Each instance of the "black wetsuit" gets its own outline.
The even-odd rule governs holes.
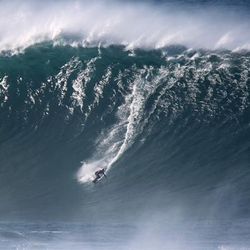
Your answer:
[[[105,171],[106,170],[102,169],[95,172],[96,178],[92,181],[95,183],[104,175],[106,178]]]
[[[103,176],[105,171],[104,169],[100,170],[99,170],[95,172],[95,174],[97,178],[101,178],[102,174]]]

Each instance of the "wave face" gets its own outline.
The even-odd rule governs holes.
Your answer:
[[[89,48],[65,46],[55,46],[51,43],[42,43],[30,47],[20,54],[0,57],[0,158],[1,174],[0,205],[1,215],[5,218],[70,218],[108,215],[112,218],[122,213],[132,217],[141,214],[144,209],[162,211],[173,208],[186,209],[192,214],[194,210],[196,215],[217,216],[231,218],[249,216],[249,201],[250,111],[249,83],[250,52],[194,50],[179,46],[174,46],[159,50],[137,50],[129,51],[120,46],[98,47]],[[108,179],[95,186],[90,181],[95,170],[103,166],[108,167]]]

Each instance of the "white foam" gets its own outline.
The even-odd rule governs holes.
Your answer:
[[[8,100],[8,93],[9,85],[7,83],[8,76],[5,76],[1,79],[0,77],[0,89],[4,97],[2,105]]]
[[[58,43],[62,37],[67,37],[67,42],[74,46],[82,45],[87,46],[105,44],[121,44],[127,46],[130,50],[137,47],[154,48],[160,48],[174,44],[181,44],[189,47],[214,49],[223,48],[231,49],[244,48],[249,49],[250,43],[249,20],[240,13],[236,14],[232,14],[228,10],[207,8],[203,10],[199,9],[188,10],[184,11],[177,8],[162,6],[152,5],[148,3],[129,3],[109,1],[108,2],[86,1],[65,1],[45,2],[19,1],[0,1],[0,51],[7,50],[19,50],[38,42],[49,40],[53,40]]]

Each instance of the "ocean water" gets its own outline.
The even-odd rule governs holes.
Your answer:
[[[249,3],[244,1],[64,1],[39,3],[35,1],[0,1],[0,202],[0,249],[170,249],[250,249],[249,235],[250,145],[250,62]],[[92,181],[96,170],[103,167],[107,168],[107,178],[94,185]]]
[[[128,249],[132,250],[141,249],[191,249],[216,249],[220,250],[245,249],[249,249],[249,224],[247,227],[245,222],[239,222],[234,229],[226,221],[206,221],[206,223],[202,222],[198,223],[182,223],[178,225],[169,223],[167,227],[159,231],[152,225],[143,224],[139,225],[115,224],[80,224],[58,223],[49,224],[41,223],[1,223],[0,236],[1,249],[55,249],[91,249],[95,250],[112,249]]]

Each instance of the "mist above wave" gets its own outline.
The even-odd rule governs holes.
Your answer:
[[[250,46],[250,41],[249,24],[248,19],[234,13],[226,11],[221,8],[216,10],[211,8],[204,9],[200,8],[193,9],[188,8],[184,11],[185,7],[174,7],[144,3],[98,2],[81,1],[55,2],[54,3],[48,2],[40,3],[29,1],[15,1],[9,2],[5,1],[1,1],[0,6],[0,50],[12,50],[25,48],[33,44],[49,40],[64,42],[77,46],[88,46],[118,44],[126,46],[128,48],[161,48],[169,45],[178,44],[194,48],[221,49],[248,49]]]

